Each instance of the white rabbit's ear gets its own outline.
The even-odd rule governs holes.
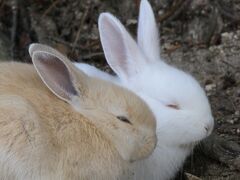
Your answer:
[[[99,18],[99,27],[100,37],[104,52],[108,63],[118,76],[122,79],[129,78],[138,73],[143,65],[145,61],[145,59],[142,53],[134,40],[124,27],[119,20],[109,13],[102,13]]]
[[[38,51],[30,52],[34,66],[38,73],[41,78],[48,88],[57,96],[61,99],[65,101],[70,103],[73,99],[74,96],[78,96],[78,91],[75,87],[74,81],[75,77],[71,69],[71,64],[70,60],[69,63],[64,60],[61,59],[57,56],[56,55],[49,52],[42,50],[43,51]],[[33,48],[32,46],[29,51]]]
[[[149,60],[150,61],[155,61],[160,59],[160,54],[159,35],[158,30],[153,11],[151,7],[151,6],[147,0],[141,0],[139,14],[138,25],[138,29],[137,38],[138,44],[140,48],[145,55]]]

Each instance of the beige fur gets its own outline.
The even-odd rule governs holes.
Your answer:
[[[37,44],[30,46],[30,52],[36,71],[32,65],[14,62],[0,64],[0,180],[49,180],[53,179],[62,180],[73,180],[78,179],[85,180],[102,180],[123,179],[127,175],[130,162],[146,157],[152,153],[156,143],[155,124],[155,120],[151,112],[144,102],[131,92],[117,86],[101,80],[91,78],[73,67],[71,63],[62,55],[49,47]],[[48,72],[55,77],[55,73],[51,73],[44,61],[51,61],[56,64],[60,63],[59,67],[64,67],[63,75],[70,74],[70,79],[77,94],[71,94],[72,90],[67,87],[67,91],[62,85],[61,79],[48,77]],[[116,116],[126,116],[130,120],[132,124],[120,121]],[[61,85],[57,84],[59,79]]]

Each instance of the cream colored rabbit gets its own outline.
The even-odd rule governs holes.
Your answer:
[[[77,70],[67,58],[55,50],[47,46],[39,44],[32,44],[29,49],[30,54],[34,65],[14,62],[0,64],[0,180],[48,180],[52,179],[61,180],[83,180],[87,179],[92,180],[123,179],[132,161],[144,158],[151,154],[156,144],[156,130],[154,117],[149,109],[143,101],[131,92],[109,82],[89,77],[81,71]]]

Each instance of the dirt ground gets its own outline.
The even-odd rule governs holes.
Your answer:
[[[189,174],[187,179],[227,179],[236,180],[240,179],[240,0],[149,0],[153,6],[159,26],[161,37],[161,48],[162,56],[167,62],[184,70],[194,75],[205,89],[210,100],[215,120],[215,131],[211,137],[197,147],[193,154],[186,162],[182,174]],[[70,57],[73,61],[86,62],[94,65],[108,72],[111,72],[105,61],[99,38],[97,26],[98,15],[102,12],[109,11],[118,17],[133,35],[136,35],[137,16],[138,12],[139,0],[78,0],[0,0],[0,60],[12,60],[30,62],[27,50],[30,43],[35,42],[40,42],[53,46]],[[176,179],[184,179],[184,176],[180,176]]]

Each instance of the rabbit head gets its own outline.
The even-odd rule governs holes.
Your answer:
[[[143,98],[151,108],[157,119],[157,131],[159,144],[164,145],[169,145],[185,147],[196,143],[209,135],[213,128],[213,119],[209,103],[204,91],[196,80],[190,75],[169,65],[162,60],[160,56],[160,51],[159,38],[157,26],[152,9],[147,0],[142,0],[140,6],[140,12],[138,24],[137,44],[117,18],[109,13],[102,13],[99,18],[99,28],[101,41],[106,58],[108,63],[118,76],[122,84],[132,90]]]
[[[42,80],[49,89],[59,98],[73,106],[76,112],[83,114],[87,119],[97,127],[114,146],[124,160],[133,161],[146,157],[153,151],[156,143],[156,128],[155,119],[148,107],[140,98],[130,91],[109,82],[87,76],[86,74],[76,69],[70,61],[63,55],[57,51],[47,46],[40,44],[32,44],[29,49],[30,56],[32,57],[33,64]]]

